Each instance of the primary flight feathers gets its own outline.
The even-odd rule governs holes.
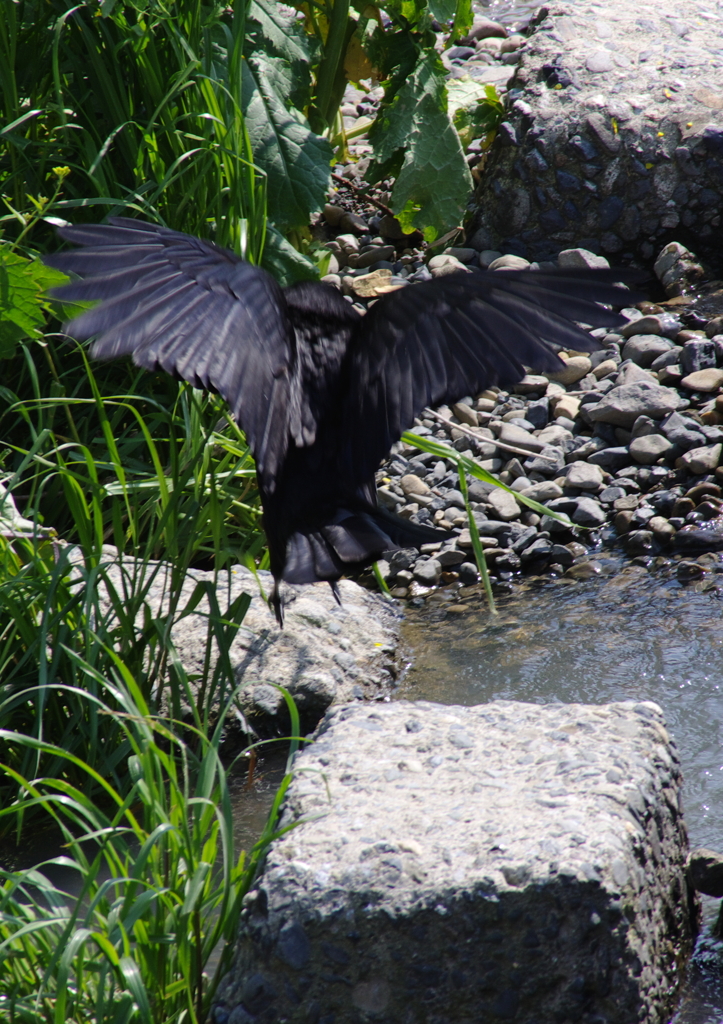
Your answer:
[[[640,299],[618,283],[624,275],[618,270],[506,271],[452,275],[387,293],[363,317],[329,284],[305,282],[282,289],[268,273],[213,244],[154,224],[114,217],[109,224],[62,228],[61,237],[82,247],[45,258],[50,265],[82,278],[54,291],[62,300],[102,300],[65,327],[78,340],[96,336],[90,352],[99,359],[128,355],[146,370],[162,369],[199,387],[215,390],[227,401],[255,456],[275,588],[272,600],[280,623],[283,611],[278,583],[334,582],[351,569],[366,566],[392,547],[421,544],[439,535],[376,507],[374,473],[382,459],[425,406],[450,403],[492,385],[509,386],[523,377],[526,367],[552,372],[563,365],[548,343],[583,351],[596,349],[596,342],[573,321],[611,329],[627,321],[601,304],[623,306]]]

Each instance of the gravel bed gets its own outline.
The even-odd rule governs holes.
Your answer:
[[[494,583],[505,587],[521,572],[585,578],[599,570],[591,555],[603,543],[621,542],[627,555],[646,566],[664,566],[677,559],[681,578],[723,567],[723,322],[714,285],[710,302],[698,304],[687,296],[706,277],[702,265],[682,244],[672,242],[659,253],[654,269],[666,298],[623,310],[629,322],[618,334],[599,329],[590,332],[602,347],[592,354],[561,351],[566,368],[556,375],[530,374],[509,392],[494,388],[431,412],[416,421],[413,431],[469,455],[515,493],[475,480],[470,483],[471,504]],[[447,540],[391,554],[380,566],[394,597],[421,602],[437,585],[475,585],[479,579],[455,463],[398,443],[377,476],[379,502],[408,519],[446,531]],[[471,243],[438,251],[421,247],[419,238],[400,236],[392,218],[371,214],[358,193],[354,213],[347,212],[346,193],[328,206],[318,229],[332,252],[332,272],[325,277],[362,313],[384,292],[452,272],[479,273],[479,268],[540,267],[511,253],[480,251]],[[580,248],[563,250],[548,266],[609,266],[605,258]],[[528,509],[520,497],[529,497],[568,517],[569,525]]]

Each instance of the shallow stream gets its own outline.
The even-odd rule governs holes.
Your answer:
[[[602,703],[630,699],[655,701],[663,707],[669,727],[678,745],[684,773],[684,808],[692,847],[705,846],[723,852],[723,574],[711,573],[692,583],[680,583],[672,566],[653,573],[609,553],[596,556],[601,568],[599,577],[577,582],[527,579],[497,597],[498,614],[492,617],[478,593],[462,599],[452,593],[435,593],[422,607],[408,609],[403,634],[413,660],[396,697],[469,705],[502,699],[544,703]],[[694,958],[686,991],[674,1024],[720,1024],[723,1019],[723,946],[708,935],[720,901],[705,899],[703,931]]]

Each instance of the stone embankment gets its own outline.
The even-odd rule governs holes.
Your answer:
[[[581,247],[627,260],[635,255],[649,262],[665,243],[677,238],[720,265],[722,252],[718,242],[723,198],[723,10],[720,0],[692,0],[684,8],[675,0],[635,3],[624,0],[565,0],[542,5],[534,17],[517,21],[516,32],[477,16],[469,36],[440,54],[451,78],[469,78],[494,85],[506,103],[506,118],[489,153],[483,153],[481,140],[473,140],[466,150],[467,161],[479,186],[470,237],[478,251],[495,250],[535,259],[553,259],[562,248]],[[359,130],[360,118],[374,116],[384,92],[381,87],[362,90],[348,88],[342,111],[347,128]],[[372,149],[365,137],[356,137],[349,146],[354,161],[336,169],[353,183],[364,178]],[[388,258],[401,233],[391,217],[379,216],[370,224]],[[345,218],[341,229],[354,232],[354,218]],[[364,253],[367,267],[374,258]]]
[[[691,947],[698,917],[685,883],[687,840],[681,812],[678,758],[658,707],[649,703],[549,706],[499,702],[472,708],[401,702],[372,708],[355,705],[331,711],[297,760],[281,826],[298,825],[273,844],[255,889],[247,894],[234,966],[219,990],[213,1024],[256,1024],[278,1022],[410,1024],[518,1020],[549,1024],[663,1024],[672,1009],[680,967]]]
[[[649,261],[664,243],[677,238],[720,262],[719,234],[723,191],[723,7],[715,0],[692,0],[683,6],[675,0],[658,0],[654,3],[608,0],[603,6],[593,0],[565,0],[540,7],[522,46],[505,59],[516,61],[514,78],[506,80],[508,116],[492,150],[481,181],[477,222],[483,248],[501,249],[534,259],[544,259],[573,244],[603,253],[636,254]],[[470,60],[475,58],[484,41],[475,43]]]

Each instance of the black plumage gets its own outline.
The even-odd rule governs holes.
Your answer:
[[[552,372],[563,365],[548,342],[582,351],[594,350],[596,342],[574,322],[613,329],[626,321],[601,304],[624,305],[636,298],[620,284],[619,270],[515,271],[460,273],[389,292],[361,317],[331,285],[305,282],[282,289],[269,274],[209,242],[145,222],[113,217],[109,224],[62,228],[60,236],[81,247],[45,258],[50,265],[81,277],[53,293],[64,300],[102,300],[65,326],[78,339],[97,336],[90,352],[100,360],[129,355],[139,367],[164,371],[222,395],[245,433],[255,458],[274,583],[272,602],[280,625],[284,621],[279,581],[297,584],[326,580],[332,585],[346,572],[368,565],[389,549],[422,543],[439,535],[377,507],[373,475],[381,460],[425,406],[452,402],[492,385],[509,386],[523,377],[526,367]]]

